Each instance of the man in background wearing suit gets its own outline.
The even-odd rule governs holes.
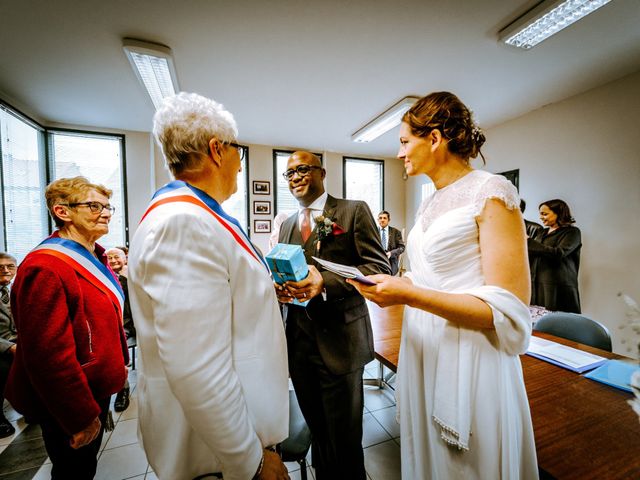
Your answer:
[[[397,275],[399,268],[399,256],[404,252],[405,248],[402,238],[401,232],[396,228],[389,226],[390,215],[388,211],[383,211],[378,214],[378,223],[380,227],[379,231],[382,245],[389,259],[392,275]]]
[[[4,438],[12,435],[16,432],[14,426],[8,421],[4,415],[2,407],[4,400],[4,390],[9,372],[11,367],[16,350],[17,333],[11,312],[9,293],[9,286],[15,275],[17,266],[17,262],[14,257],[4,252],[0,252],[0,438]]]
[[[290,191],[299,202],[300,210],[282,223],[279,239],[280,243],[301,244],[310,270],[307,278],[299,282],[286,282],[283,287],[276,287],[279,300],[287,305],[284,310],[291,377],[302,412],[312,433],[312,458],[317,480],[366,480],[362,445],[363,385],[363,366],[374,358],[372,330],[367,307],[363,297],[341,277],[331,272],[318,270],[312,256],[343,264],[355,266],[365,275],[390,272],[390,266],[382,248],[373,217],[366,203],[333,198],[325,192],[323,183],[326,173],[318,157],[308,152],[294,152],[289,159],[284,176],[288,181]],[[310,301],[306,307],[287,304],[293,298]],[[325,221],[316,226],[316,218],[323,216]]]

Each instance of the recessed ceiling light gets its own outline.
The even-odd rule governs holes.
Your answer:
[[[128,38],[123,39],[123,48],[139,81],[142,83],[150,97],[156,109],[160,106],[163,98],[174,94],[179,91],[177,77],[173,61],[172,53],[170,48],[164,45]]]

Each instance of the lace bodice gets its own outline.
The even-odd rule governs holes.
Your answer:
[[[473,209],[473,217],[479,216],[484,207],[486,200],[493,198],[501,200],[509,210],[519,208],[519,198],[516,189],[504,176],[494,175],[482,170],[474,170],[450,185],[436,191],[424,200],[417,214],[417,220],[421,224],[423,232],[439,217],[455,209],[471,205]]]

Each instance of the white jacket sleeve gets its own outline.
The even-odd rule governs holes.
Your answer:
[[[212,233],[211,225],[196,216],[184,215],[156,224],[145,239],[144,254],[140,263],[141,282],[152,304],[155,332],[159,354],[170,389],[178,400],[191,427],[222,463],[224,478],[228,480],[252,478],[259,466],[262,454],[262,446],[251,420],[240,383],[234,367],[232,346],[233,306],[230,280],[229,253]]]

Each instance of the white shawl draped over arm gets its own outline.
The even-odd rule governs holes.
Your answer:
[[[441,429],[441,436],[444,441],[461,449],[468,450],[471,425],[471,387],[473,383],[472,375],[474,370],[471,335],[474,331],[459,326],[452,322],[446,322],[443,340],[448,346],[439,350],[436,372],[435,389],[434,419]],[[498,349],[511,356],[524,353],[528,347],[532,329],[529,308],[511,292],[496,286],[486,285],[455,292],[475,296],[489,305],[493,314],[493,322],[499,342]]]

